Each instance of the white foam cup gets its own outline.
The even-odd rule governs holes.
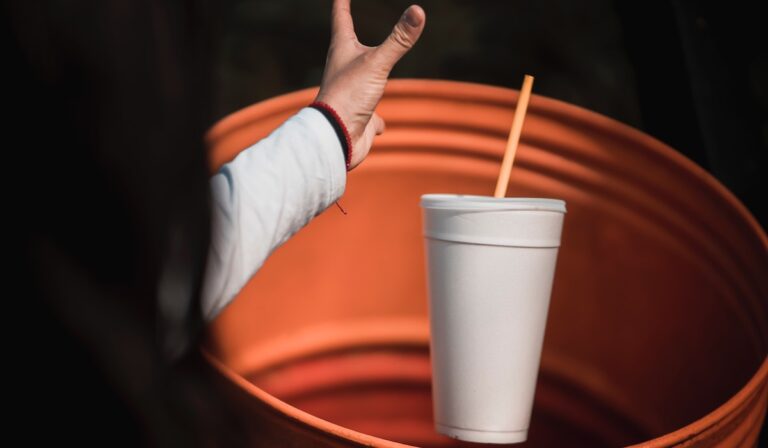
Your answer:
[[[427,257],[431,339],[433,401],[436,431],[461,440],[485,443],[513,443],[525,441],[527,437],[556,262],[565,212],[564,200],[525,198],[497,198],[481,196],[430,194],[421,197]]]

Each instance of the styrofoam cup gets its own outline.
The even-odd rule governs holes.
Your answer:
[[[513,443],[525,441],[527,437],[556,262],[565,210],[565,201],[550,199],[516,198],[497,198],[480,196],[428,194],[421,197],[426,245],[430,310],[433,401],[436,431],[461,440],[485,443]]]

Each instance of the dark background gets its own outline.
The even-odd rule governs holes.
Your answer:
[[[419,3],[427,11],[427,29],[416,47],[394,70],[393,77],[436,78],[467,81],[518,88],[525,73],[536,75],[535,93],[566,101],[607,115],[658,138],[708,170],[741,199],[765,227],[768,220],[768,209],[761,193],[766,187],[763,174],[768,148],[768,33],[755,2],[672,1],[552,0],[424,0]],[[225,10],[220,35],[216,116],[220,117],[252,103],[320,83],[328,41],[330,0],[239,0]],[[356,0],[352,8],[359,40],[366,45],[376,45],[384,39],[403,10],[412,2],[405,0]]]

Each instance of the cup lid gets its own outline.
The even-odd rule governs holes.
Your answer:
[[[497,198],[489,196],[448,194],[426,194],[421,196],[421,206],[425,208],[434,209],[473,210],[524,210],[547,211],[566,213],[566,208],[564,200],[544,198]]]

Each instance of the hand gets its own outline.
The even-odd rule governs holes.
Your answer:
[[[424,28],[426,18],[423,9],[416,5],[410,6],[404,13],[386,40],[376,48],[363,45],[358,41],[354,30],[350,7],[350,0],[334,0],[332,15],[332,36],[320,90],[316,99],[329,105],[336,110],[347,127],[352,141],[351,169],[360,164],[365,158],[370,150],[374,137],[382,133],[385,126],[383,119],[375,113],[375,109],[383,94],[387,79],[393,67],[418,40]]]

